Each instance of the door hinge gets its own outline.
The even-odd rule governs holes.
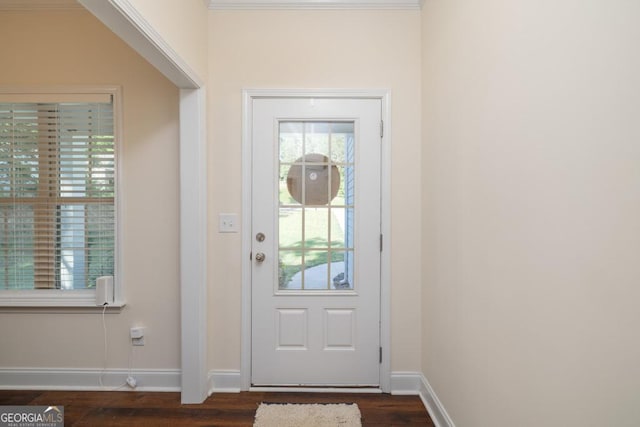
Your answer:
[[[382,347],[379,347],[379,362],[381,365],[382,361]]]
[[[383,250],[383,234],[380,234],[380,252],[384,251]]]
[[[381,120],[380,125],[380,137],[383,138],[384,134],[384,124],[383,120]]]

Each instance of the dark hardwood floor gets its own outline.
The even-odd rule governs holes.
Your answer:
[[[180,393],[134,392],[3,391],[0,394],[0,405],[53,405],[64,406],[65,426],[196,426],[252,426],[256,408],[261,402],[280,403],[357,403],[362,414],[362,426],[434,426],[419,397],[415,396],[393,396],[386,394],[273,393],[257,392],[246,392],[230,394],[223,393],[211,395],[204,403],[196,405],[180,405]]]

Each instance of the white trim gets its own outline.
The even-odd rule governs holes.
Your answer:
[[[129,374],[128,369],[108,369],[104,371],[96,369],[40,368],[2,368],[0,372],[0,390],[85,390],[108,391],[113,390],[126,391],[132,389],[126,385],[126,379]],[[180,391],[180,370],[174,369],[155,369],[137,370],[133,369],[130,374],[137,380],[136,391]],[[104,386],[99,385],[101,375]]]
[[[0,291],[0,311],[4,308],[45,307],[60,307],[64,308],[69,307],[93,307],[102,310],[102,307],[96,307],[95,289],[64,290],[56,289],[33,289],[29,290],[4,290]]]
[[[179,56],[165,40],[128,0],[78,0],[78,2],[91,12],[109,28],[170,80],[179,87],[195,89],[204,86],[204,82],[183,58]]]
[[[24,313],[27,309],[40,310],[50,309],[54,312],[59,313],[58,309],[86,309],[86,312],[102,312],[104,306],[96,306],[95,289],[64,290],[56,289],[34,289],[30,290],[4,290],[0,291],[0,312],[5,312],[9,311],[14,312],[19,311]],[[107,306],[109,312],[122,308],[127,304],[123,301],[119,300],[114,303]],[[116,287],[119,298],[122,292],[119,287]]]
[[[180,94],[180,261],[181,287],[181,338],[182,342],[181,359],[183,378],[182,403],[201,403],[207,397],[207,359],[206,355],[207,339],[207,197],[206,136],[206,119],[205,114],[206,94],[204,89],[181,89]]]
[[[424,375],[421,374],[421,381],[420,396],[432,419],[436,427],[455,427],[455,424],[438,398],[435,392]]]
[[[0,307],[0,313],[40,314],[102,314],[104,310],[104,314],[120,314],[126,307],[126,303],[107,305],[105,311],[105,306],[95,306],[95,297],[91,296],[91,301],[84,305],[78,305],[74,306],[68,305],[50,304],[39,306],[34,305],[32,301],[31,304],[22,306],[4,306]]]
[[[321,9],[344,10],[360,9],[407,10],[420,10],[424,0],[209,0],[208,5],[209,9],[214,10],[273,9],[273,10],[290,9]]]
[[[241,248],[241,316],[242,320],[241,329],[241,390],[249,391],[251,384],[251,262],[249,256],[252,243],[250,233],[242,233]],[[251,195],[252,169],[252,111],[251,102],[257,91],[243,90],[242,119],[242,204],[242,230],[251,230],[252,199]]]
[[[393,395],[419,395],[433,422],[436,427],[455,427],[454,423],[426,378],[421,372],[402,372],[398,371],[391,374],[392,392]]]
[[[128,0],[77,0],[115,33],[167,77],[170,81],[183,90],[180,94],[180,149],[181,203],[180,207],[181,247],[181,329],[182,403],[201,403],[206,397],[207,384],[206,365],[206,348],[207,344],[206,325],[207,310],[206,295],[207,278],[206,261],[206,239],[207,233],[206,210],[206,97],[203,88],[204,82],[139,13]],[[195,186],[190,189],[187,183]],[[187,271],[186,266],[193,267]],[[188,89],[201,89],[196,91]]]
[[[352,393],[363,394],[381,394],[382,392],[381,388],[361,387],[293,387],[279,386],[277,387],[251,387],[248,391],[255,392],[285,392],[290,393],[294,392],[307,393],[343,393],[348,394]]]
[[[390,371],[391,367],[391,336],[390,332],[391,312],[391,282],[390,277],[391,255],[390,250],[391,232],[390,204],[391,172],[391,132],[390,91],[377,89],[244,89],[243,93],[242,122],[242,229],[251,230],[251,179],[252,163],[251,146],[252,100],[256,98],[299,98],[312,97],[317,98],[380,99],[385,129],[382,140],[381,179],[381,230],[384,236],[381,258],[381,310],[380,317],[381,327],[380,342],[383,350],[383,359],[380,365],[380,389],[386,393],[391,391]],[[249,257],[252,243],[250,233],[243,233],[241,250],[242,268],[242,289],[241,390],[251,390],[251,264]]]
[[[392,124],[391,119],[391,91],[385,91],[382,95],[382,106],[383,132],[381,152],[381,232],[383,236],[383,243],[381,257],[381,311],[380,315],[382,356],[380,386],[385,393],[389,393],[391,389],[391,273],[391,243],[392,239],[391,226],[391,182],[392,178],[391,169],[392,152],[391,147]]]
[[[209,372],[208,386],[209,390],[208,395],[215,393],[239,393],[241,390],[241,373],[237,370],[213,370]]]
[[[413,372],[395,371],[391,373],[391,394],[396,395],[418,395],[420,390],[421,372]]]
[[[126,194],[126,187],[124,184],[124,163],[123,159],[124,145],[124,109],[123,92],[121,86],[116,86],[111,90],[115,90],[115,95],[113,100],[114,116],[116,125],[114,131],[114,135],[116,139],[115,153],[116,175],[116,197],[115,201],[116,227],[115,233],[116,245],[115,258],[114,281],[114,301],[111,305],[115,307],[124,307],[126,299],[126,273],[123,262],[126,256],[126,249],[124,243],[124,218]]]

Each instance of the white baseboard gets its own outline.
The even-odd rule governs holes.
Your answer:
[[[418,395],[420,390],[420,378],[422,374],[419,372],[410,372],[396,371],[391,373],[391,394],[398,395]]]
[[[392,372],[391,377],[391,393],[397,395],[419,395],[423,403],[436,427],[455,427],[455,425],[424,375],[420,372]]]
[[[436,427],[455,427],[455,424],[438,398],[425,376],[421,373],[421,381],[420,396],[432,419]]]
[[[241,390],[241,375],[239,370],[213,370],[209,372],[208,384],[209,394],[215,393],[239,393]]]
[[[0,368],[0,389],[9,390],[74,390],[111,391],[115,390],[122,391],[132,390],[139,391],[181,391],[181,371],[177,369],[153,369],[147,370],[137,369],[131,370],[131,376],[135,378],[137,385],[134,390],[125,383],[130,371],[123,369],[108,369],[104,371],[97,369],[47,368]]]
[[[397,395],[419,395],[422,401],[430,415],[436,427],[456,427],[427,380],[421,372],[401,372],[397,371],[391,373],[391,393]],[[239,370],[212,370],[209,373],[208,385],[209,383],[209,396],[213,393],[237,393],[241,391],[241,375]]]
[[[347,394],[351,393],[368,394],[381,394],[382,390],[378,388],[362,387],[364,388],[354,387],[298,387],[276,386],[268,386],[264,387],[251,387],[248,391],[265,392],[278,392],[323,393],[338,393]]]

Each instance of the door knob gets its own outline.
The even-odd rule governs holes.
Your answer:
[[[266,257],[264,253],[261,252],[257,252],[255,256],[256,261],[261,263],[262,262],[264,261]]]

